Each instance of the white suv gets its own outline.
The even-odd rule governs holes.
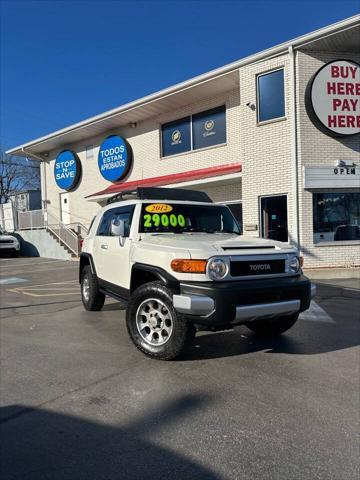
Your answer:
[[[227,206],[213,203],[205,193],[187,190],[162,188],[139,188],[133,192],[124,192],[110,199],[110,203],[100,211],[93,221],[82,248],[79,277],[83,304],[87,310],[100,310],[104,304],[106,294],[127,303],[126,319],[128,332],[136,347],[151,357],[166,360],[175,358],[195,335],[197,327],[223,330],[242,323],[258,334],[280,334],[295,324],[300,312],[308,308],[315,289],[302,274],[298,251],[289,244],[265,239],[242,237],[236,220]]]
[[[0,254],[3,253],[10,254],[14,256],[19,256],[21,246],[19,240],[14,236],[8,233],[0,227]]]

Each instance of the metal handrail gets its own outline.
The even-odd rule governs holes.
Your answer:
[[[33,210],[31,211],[23,211],[25,212],[19,211],[17,212],[18,228],[20,230],[30,229],[31,230],[39,228],[44,228],[44,216],[45,210]]]
[[[48,212],[47,211],[46,218],[46,228],[49,230],[63,243],[74,253],[77,255],[79,254],[79,238],[77,234],[73,230],[69,228],[64,224],[56,217]]]
[[[21,230],[46,229],[53,233],[58,239],[65,246],[78,257],[80,251],[79,242],[79,236],[68,226],[64,224],[54,215],[45,210],[31,210],[33,211],[18,212],[18,229]],[[84,232],[86,228],[84,227]]]
[[[89,230],[88,229],[85,225],[80,222],[73,222],[65,225],[69,228],[70,228],[78,234],[81,238],[85,238],[87,235]]]

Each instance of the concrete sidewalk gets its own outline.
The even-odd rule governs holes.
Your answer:
[[[312,279],[312,282],[316,284],[317,290],[316,294],[322,297],[326,297],[333,296],[360,299],[360,280],[356,278],[351,279]]]
[[[316,281],[331,280],[329,281],[338,280],[351,280],[360,282],[360,268],[354,267],[350,267],[348,268],[304,268],[303,270],[305,275],[312,280]]]

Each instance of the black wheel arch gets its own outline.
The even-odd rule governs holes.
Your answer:
[[[131,293],[139,287],[144,284],[154,281],[160,281],[169,288],[176,293],[180,293],[180,282],[176,278],[160,267],[157,266],[139,263],[135,263],[132,268],[131,273],[131,278],[130,291]]]
[[[92,273],[96,275],[96,271],[93,259],[91,254],[84,252],[83,251],[80,255],[79,270],[79,283],[81,283],[81,278],[82,272],[85,266],[90,265],[92,272]]]

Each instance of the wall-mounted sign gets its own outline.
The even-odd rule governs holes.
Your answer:
[[[360,132],[360,65],[355,62],[347,60],[337,60],[328,63],[318,70],[309,83],[306,95],[306,104],[309,116],[314,123],[319,129],[332,136],[340,136],[353,135]]]
[[[193,148],[196,149],[224,143],[226,142],[226,115],[225,106],[224,106],[194,115],[193,116]]]
[[[132,163],[132,151],[130,145],[122,137],[115,135],[111,135],[104,140],[101,145],[98,156],[98,166],[101,174],[107,181],[115,182],[124,178],[128,173]]]
[[[75,188],[80,180],[81,174],[82,169],[80,160],[75,153],[69,150],[65,150],[59,153],[55,161],[54,168],[54,174],[55,180],[59,188],[69,191]]]
[[[347,165],[345,166],[304,166],[304,189],[331,188],[359,188],[360,184],[360,166]]]
[[[182,119],[162,125],[162,155],[167,156],[185,152],[191,150],[191,139],[190,116]]]

